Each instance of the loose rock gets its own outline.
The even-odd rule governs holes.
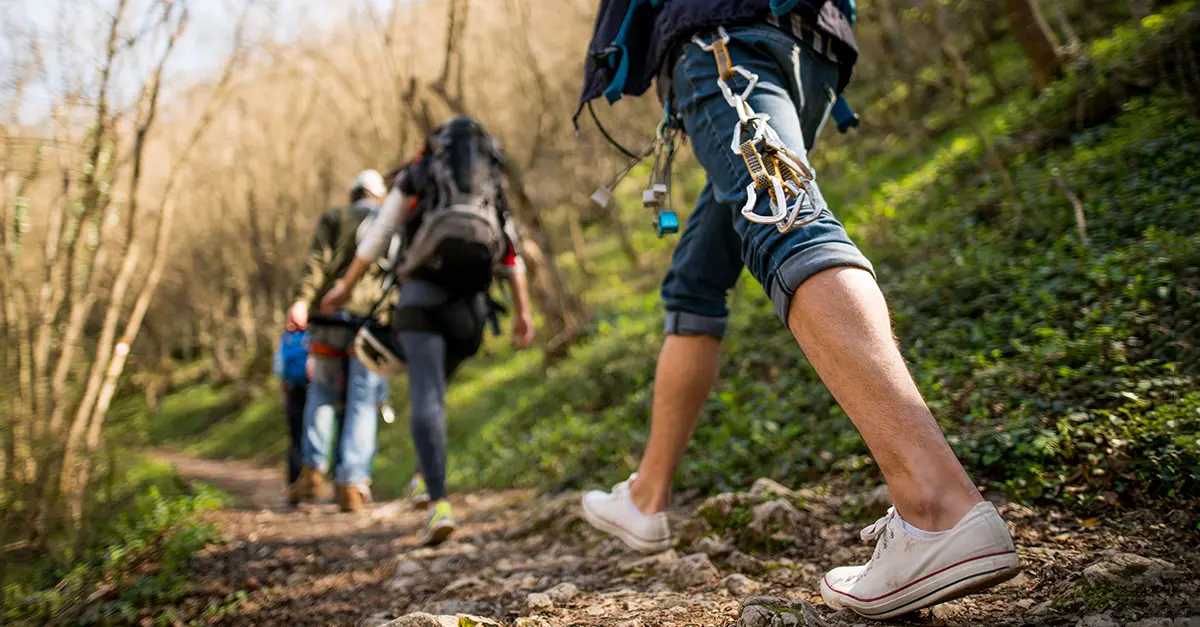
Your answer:
[[[525,609],[527,613],[540,613],[553,611],[554,607],[554,603],[549,595],[544,593],[531,593],[526,597],[525,604]]]
[[[448,595],[459,590],[476,587],[485,586],[486,582],[476,577],[465,577],[456,580],[447,585],[442,591],[442,594]]]
[[[726,564],[733,570],[744,573],[755,574],[763,572],[765,568],[762,562],[756,558],[735,550],[726,559]]]
[[[385,627],[457,627],[458,623],[457,617],[451,616],[436,616],[425,613],[413,613],[401,617],[386,624]]]
[[[692,554],[681,559],[671,568],[668,578],[674,586],[681,588],[686,588],[713,583],[720,578],[720,573],[705,554]]]
[[[778,533],[787,536],[795,536],[800,529],[801,523],[801,514],[790,502],[782,500],[766,502],[754,507],[752,511],[752,519],[747,528],[761,539],[774,538]]]
[[[792,490],[773,480],[768,478],[759,478],[754,481],[750,490],[750,494],[758,500],[762,500],[774,496],[791,497],[793,494]]]
[[[501,627],[501,623],[488,618],[465,614],[449,615],[434,615],[426,613],[412,613],[404,616],[385,624],[383,627]]]
[[[829,627],[829,625],[808,601],[768,597],[750,597],[743,601],[737,627]]]
[[[654,571],[668,569],[675,565],[679,560],[678,554],[672,549],[665,551],[665,552],[623,563],[619,568],[623,571],[631,571],[635,570],[644,571]]]
[[[727,543],[718,538],[711,536],[704,536],[692,543],[692,547],[698,552],[714,557],[727,554],[732,551],[732,547]]]
[[[1110,615],[1105,614],[1103,615],[1093,615],[1084,618],[1077,623],[1077,627],[1119,627],[1118,623],[1114,621]]]
[[[398,563],[394,576],[398,577],[405,576],[411,576],[423,573],[425,569],[419,562],[408,560],[403,560]]]
[[[696,510],[697,516],[707,520],[715,518],[727,518],[735,507],[749,505],[755,501],[754,497],[746,493],[723,493],[710,498],[700,505]]]
[[[553,603],[560,604],[564,604],[569,602],[580,594],[577,588],[574,584],[567,582],[563,582],[545,591],[545,593]]]
[[[741,574],[733,574],[726,577],[722,580],[722,585],[734,595],[740,597],[753,595],[761,588],[760,584]]]
[[[1100,560],[1084,569],[1082,574],[1084,581],[1094,585],[1103,584],[1118,586],[1128,586],[1132,585],[1143,586],[1160,584],[1167,580],[1175,579],[1184,575],[1183,571],[1173,564],[1157,558],[1150,558],[1128,553],[1112,552],[1104,555]]]
[[[685,546],[693,544],[698,539],[712,531],[711,525],[705,520],[699,517],[693,517],[684,521],[680,526],[677,534],[680,542]]]

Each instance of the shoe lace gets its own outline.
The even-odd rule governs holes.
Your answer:
[[[895,512],[894,507],[888,509],[887,514],[877,520],[871,525],[865,528],[860,531],[860,538],[865,542],[869,542],[877,539],[883,532],[886,528],[889,521],[893,518]]]
[[[891,533],[885,534],[889,523],[896,515],[894,507],[888,509],[887,514],[877,520],[871,525],[865,528],[860,531],[860,538],[865,542],[869,542],[879,540],[872,555],[872,559],[866,564],[866,568],[860,575],[865,575],[870,569],[880,556],[881,551],[886,550],[889,538],[895,535]]]

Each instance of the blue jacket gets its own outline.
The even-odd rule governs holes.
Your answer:
[[[636,4],[624,38],[625,54],[628,58],[626,79],[621,93],[637,97],[649,89],[664,60],[678,42],[703,29],[764,22],[770,14],[770,0],[663,0],[657,9],[650,0],[601,0],[592,41],[589,45],[582,94],[575,115],[576,120],[587,102],[604,94],[618,72],[619,55],[609,54],[632,4]],[[857,55],[857,44],[850,20],[837,5],[848,4],[847,0],[800,0],[793,11],[799,13],[806,22],[832,39],[839,66],[839,93],[847,86]]]

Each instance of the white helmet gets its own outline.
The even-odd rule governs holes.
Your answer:
[[[378,171],[371,169],[362,171],[358,174],[352,183],[349,190],[351,194],[360,189],[380,198],[387,196],[387,190],[382,176]]]
[[[396,341],[395,335],[388,326],[372,319],[362,326],[355,337],[354,348],[354,354],[365,367],[376,374],[388,378],[398,376],[405,371],[405,364],[401,356],[403,353]]]

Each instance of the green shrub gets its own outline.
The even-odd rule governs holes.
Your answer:
[[[137,620],[149,608],[177,598],[188,589],[190,575],[187,566],[196,553],[215,538],[215,528],[199,521],[199,513],[224,504],[224,496],[210,488],[201,485],[194,495],[164,497],[156,487],[151,487],[137,499],[134,509],[122,515],[114,528],[112,537],[64,567],[46,566],[34,581],[7,583],[0,601],[0,616],[5,624],[42,624],[48,621],[84,625],[126,624]]]

